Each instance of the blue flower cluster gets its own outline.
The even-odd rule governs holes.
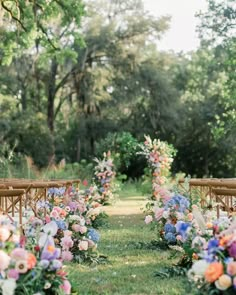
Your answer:
[[[94,242],[94,243],[98,243],[100,239],[100,235],[95,229],[91,228],[88,230],[88,238]]]
[[[59,220],[60,221],[56,221],[56,223],[59,229],[63,230],[63,231],[67,229],[67,225],[65,221]]]
[[[177,211],[182,213],[183,212],[187,209],[189,208],[190,204],[189,200],[185,197],[181,195],[177,194],[176,194],[167,202],[164,209],[167,210],[170,208],[178,206],[177,207]]]
[[[187,231],[190,226],[191,225],[187,222],[182,221],[178,221],[176,225],[176,231],[177,231],[179,235],[181,235],[183,240],[185,240],[187,237]]]
[[[48,195],[52,196],[52,195],[56,196],[60,196],[64,195],[64,194],[66,190],[66,188],[64,187],[60,187],[62,188],[49,188],[48,191]]]
[[[176,229],[174,225],[169,223],[166,223],[164,227],[165,234],[164,237],[168,243],[169,244],[175,244],[176,242],[176,236],[175,238]]]

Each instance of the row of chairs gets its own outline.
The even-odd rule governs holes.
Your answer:
[[[218,203],[217,208],[217,215],[219,218],[221,210],[226,211],[229,215],[235,206],[236,190],[236,178],[220,179],[215,178],[211,178],[199,179],[195,178],[188,181],[189,187],[189,194],[195,194],[193,193],[199,194],[201,202],[202,207],[206,206],[214,202]],[[179,182],[180,187],[184,187],[185,180],[181,179]]]
[[[18,222],[21,227],[23,219],[23,213],[24,209],[31,209],[36,215],[36,208],[38,201],[47,201],[48,189],[53,188],[68,187],[73,185],[77,187],[81,181],[77,179],[73,180],[40,180],[18,179],[0,179],[0,213],[8,216],[9,218]]]

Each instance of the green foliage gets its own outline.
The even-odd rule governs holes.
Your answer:
[[[122,173],[126,173],[131,164],[136,160],[137,156],[136,157],[136,152],[138,147],[138,143],[137,139],[133,137],[131,133],[127,132],[122,132],[118,133],[109,133],[106,138],[103,139],[97,144],[96,149],[98,155],[101,156],[104,151],[111,151],[112,157],[114,159],[114,163],[116,168],[118,172]]]

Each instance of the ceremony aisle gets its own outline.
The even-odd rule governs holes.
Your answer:
[[[155,239],[155,232],[148,230],[144,223],[144,216],[141,209],[145,204],[145,197],[141,195],[134,189],[128,191],[122,192],[120,200],[110,207],[106,207],[106,211],[110,215],[109,222],[109,227],[101,229],[101,234],[102,238],[99,247],[100,254],[108,255],[108,263],[91,267],[75,264],[69,265],[69,276],[77,292],[78,289],[80,295],[107,294],[116,294],[124,295],[128,294],[139,295],[144,294],[167,295],[182,295],[187,294],[184,288],[186,284],[186,280],[180,277],[176,278],[158,278],[154,276],[155,271],[159,270],[163,267],[173,264],[173,259],[168,259],[171,255],[171,251],[157,250],[153,250],[148,247],[150,242]]]

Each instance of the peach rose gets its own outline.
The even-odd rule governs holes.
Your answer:
[[[27,263],[28,269],[30,269],[34,268],[37,262],[37,260],[34,254],[30,253],[28,253],[27,259]]]
[[[79,246],[79,250],[83,251],[87,251],[88,249],[88,245],[89,247],[88,241],[80,241]]]
[[[225,275],[220,276],[218,280],[215,283],[215,284],[217,288],[217,289],[222,290],[222,291],[228,289],[231,285],[232,287],[232,279],[229,275],[223,274]]]
[[[216,281],[223,273],[223,266],[221,262],[212,262],[208,267],[205,272],[205,278],[207,282],[212,283]]]

